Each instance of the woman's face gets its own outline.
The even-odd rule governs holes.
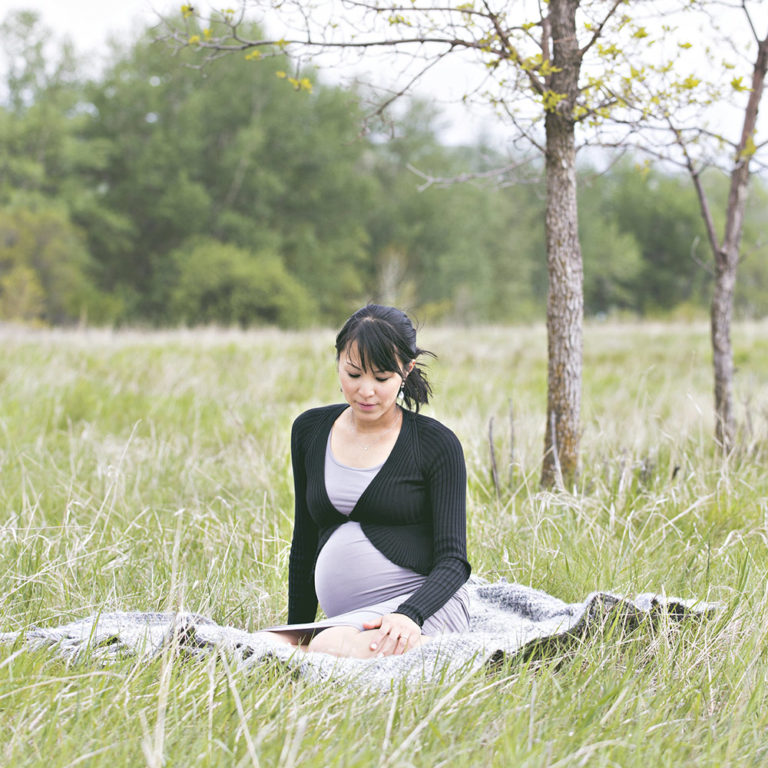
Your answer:
[[[338,372],[342,391],[356,418],[371,422],[389,414],[395,407],[397,398],[403,379],[399,372],[393,371],[366,370],[362,368],[356,344],[350,344],[339,356]]]

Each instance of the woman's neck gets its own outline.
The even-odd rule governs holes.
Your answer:
[[[348,408],[347,412],[350,426],[355,433],[368,435],[375,434],[381,434],[389,431],[400,425],[402,418],[402,412],[399,406],[395,404],[390,411],[384,414],[373,422],[365,421],[361,419],[357,419],[352,408]]]

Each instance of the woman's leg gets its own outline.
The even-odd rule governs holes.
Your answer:
[[[324,630],[315,635],[305,649],[309,652],[320,652],[341,657],[362,658],[373,658],[381,654],[376,650],[371,650],[370,646],[371,640],[378,631],[374,630],[359,631],[356,627],[348,626],[336,626]],[[409,641],[405,650],[411,650],[430,640],[427,636],[421,635]]]
[[[265,636],[274,641],[304,650],[306,650],[306,634],[298,631],[272,631],[267,630],[256,633],[256,634]]]

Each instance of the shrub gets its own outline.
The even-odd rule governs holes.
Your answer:
[[[312,302],[307,292],[287,271],[279,255],[267,252],[253,253],[230,244],[225,244],[212,239],[195,239],[171,254],[176,275],[170,298],[171,319],[192,325],[205,324],[239,325],[245,327],[250,325],[267,324],[288,328],[306,326],[313,316]]]

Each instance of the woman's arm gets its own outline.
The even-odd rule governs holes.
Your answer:
[[[420,626],[447,602],[466,581],[469,576],[471,569],[466,557],[466,468],[462,448],[456,436],[445,428],[420,433],[419,440],[423,456],[426,460],[425,475],[431,507],[433,534],[433,567],[423,585],[395,610],[406,616]]]
[[[307,480],[299,417],[293,424],[291,436],[291,455],[294,483],[295,505],[295,518],[289,562],[288,624],[311,622],[315,620],[317,609],[317,602],[312,573],[318,541],[318,529],[309,514],[306,500]]]

